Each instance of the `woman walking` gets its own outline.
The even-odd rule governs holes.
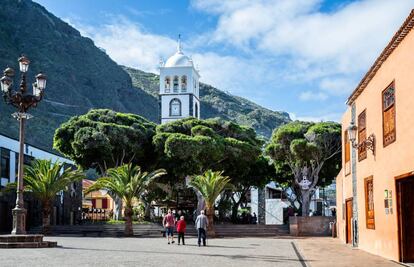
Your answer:
[[[167,214],[163,219],[163,225],[165,229],[166,233],[167,241],[169,245],[170,243],[170,236],[172,245],[174,242],[175,244],[173,235],[175,222],[174,216],[172,214],[171,209],[169,209]]]

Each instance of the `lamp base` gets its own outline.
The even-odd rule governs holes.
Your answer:
[[[26,209],[22,208],[15,208],[12,210],[13,220],[13,229],[11,234],[14,235],[25,235],[26,233]]]

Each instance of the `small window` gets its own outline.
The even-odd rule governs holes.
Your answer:
[[[271,188],[266,188],[266,196],[265,194],[266,199],[281,199],[282,197],[282,191]]]
[[[165,93],[169,93],[170,91],[171,86],[171,82],[170,77],[167,76],[165,79],[164,85],[165,89]]]
[[[365,178],[365,198],[366,218],[366,225],[367,229],[375,229],[375,221],[374,202],[374,198],[373,177],[371,176],[372,177]]]
[[[179,88],[179,81],[178,76],[175,76],[173,82],[173,92],[177,93]]]
[[[175,98],[176,99],[172,99],[170,103],[170,116],[181,116],[181,104],[180,100]]]
[[[349,175],[351,172],[350,155],[351,147],[350,142],[348,136],[348,131],[347,129],[344,133],[344,158],[345,166],[344,166],[345,171],[345,175]]]
[[[198,105],[199,104],[195,103],[195,118],[199,118]]]
[[[385,147],[392,143],[396,141],[396,129],[395,98],[395,89],[394,82],[383,91],[382,95],[383,117],[383,146]]]
[[[182,92],[186,92],[187,88],[187,75],[186,77],[185,75],[181,77],[181,90]]]
[[[366,110],[364,110],[358,117],[358,140],[359,144],[358,151],[358,157],[359,161],[361,161],[367,158],[367,149],[365,143],[365,141],[367,137],[366,130]]]
[[[3,148],[1,148],[0,153],[0,172],[1,176],[0,178],[3,178],[10,179],[10,150]]]

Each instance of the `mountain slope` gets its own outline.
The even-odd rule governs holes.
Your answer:
[[[109,108],[119,111],[140,114],[154,121],[158,119],[157,101],[145,92],[134,89],[129,75],[103,52],[95,46],[92,40],[81,36],[78,31],[49,12],[38,4],[28,0],[2,0],[2,7],[0,13],[0,69],[10,66],[17,71],[18,65],[16,60],[22,52],[27,55],[31,61],[28,74],[28,84],[32,83],[35,76],[41,70],[48,75],[48,83],[45,94],[45,100],[40,103],[39,107],[30,111],[35,117],[28,122],[27,141],[42,148],[51,149],[53,133],[58,126],[72,116],[84,113],[93,108]],[[17,122],[9,116],[15,110],[6,106],[2,100],[0,106],[0,132],[17,138]],[[16,76],[15,85],[19,82]]]
[[[228,94],[218,89],[204,83],[200,83],[200,98],[201,102],[200,106],[201,110],[200,113],[202,118],[220,117],[227,120],[231,120],[240,124],[251,126],[260,134],[269,138],[273,130],[282,124],[289,122],[290,120],[288,113],[284,112],[275,112],[260,106],[246,99]],[[145,72],[131,68],[125,67],[123,68],[128,72],[132,79],[132,84],[136,87],[145,91],[158,99],[159,85],[159,76],[155,74]]]
[[[34,117],[27,123],[26,139],[28,143],[44,149],[51,150],[54,131],[63,122],[67,120],[72,116],[85,113],[92,108],[109,108],[117,111],[135,113],[157,122],[159,117],[159,110],[157,94],[158,86],[158,76],[135,70],[140,75],[130,75],[104,52],[95,46],[92,40],[81,36],[78,31],[49,12],[40,5],[29,0],[1,0],[2,4],[0,11],[0,70],[10,66],[17,71],[18,67],[17,58],[23,53],[28,56],[31,62],[28,74],[28,85],[32,83],[36,74],[41,71],[47,74],[48,82],[45,94],[45,98],[38,107],[29,111]],[[201,88],[203,117],[220,117],[253,126],[260,133],[268,136],[273,128],[290,119],[286,113],[275,113],[244,99],[228,95],[210,86],[204,85]],[[18,134],[18,124],[10,115],[14,109],[0,101],[0,133],[16,138]],[[16,74],[15,81],[15,88],[19,80]]]

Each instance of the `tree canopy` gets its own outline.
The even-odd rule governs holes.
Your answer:
[[[341,128],[340,124],[333,122],[324,122],[316,123],[296,121],[280,127],[273,134],[270,142],[266,148],[266,152],[273,160],[280,183],[284,183],[291,186],[295,193],[301,195],[302,209],[303,215],[306,216],[309,210],[309,199],[315,187],[328,184],[334,179],[339,171],[341,156]],[[309,180],[309,184],[308,189],[303,190],[299,185],[305,177]]]
[[[141,166],[148,167],[151,163],[153,153],[152,138],[155,132],[155,124],[138,115],[121,113],[106,109],[94,109],[83,115],[73,117],[57,129],[54,136],[54,148],[77,163],[84,168],[96,167],[101,173],[110,168],[116,167],[129,162],[137,163]]]
[[[241,172],[248,173],[250,165],[256,162],[261,154],[261,147],[263,143],[256,135],[255,131],[251,128],[245,127],[231,122],[218,119],[213,119],[201,120],[193,118],[188,118],[157,126],[153,142],[160,166],[166,168],[168,172],[176,177],[183,178],[188,175],[200,174],[209,169],[216,171],[224,171],[225,175],[229,176],[233,179],[237,178]]]

